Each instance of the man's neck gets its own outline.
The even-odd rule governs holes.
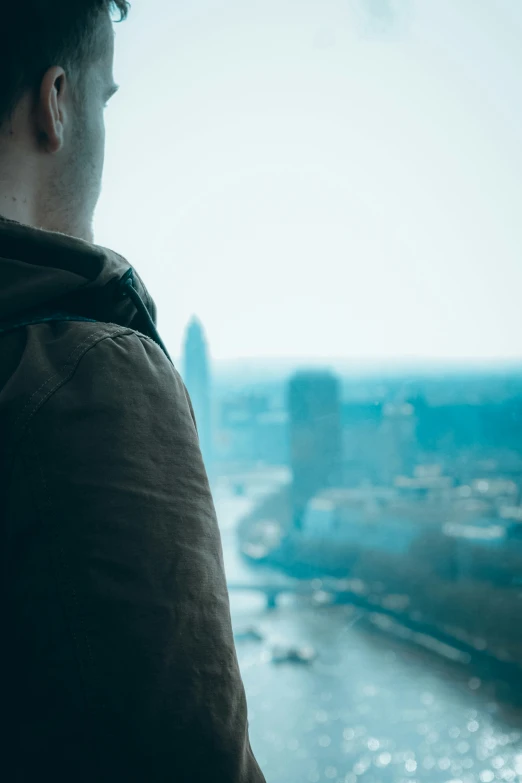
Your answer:
[[[33,198],[35,181],[34,170],[30,157],[17,150],[2,145],[0,152],[0,214],[6,218],[28,225],[33,225],[36,217],[33,210],[34,202]]]
[[[0,194],[0,216],[4,217],[4,218],[28,225],[32,223],[26,203],[21,202],[15,197],[10,197]]]
[[[8,219],[29,225],[33,225],[34,217],[32,206],[32,200],[29,198],[30,190],[26,185],[24,181],[23,172],[18,170],[18,182],[9,175],[13,173],[13,165],[0,165],[0,215]],[[3,159],[1,163],[7,163]]]

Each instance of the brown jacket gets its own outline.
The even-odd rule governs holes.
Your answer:
[[[188,395],[155,330],[155,306],[139,278],[121,256],[81,241],[0,219],[0,515],[2,542],[2,600],[0,778],[8,783],[19,781],[161,783],[261,783],[265,780],[250,750],[245,695],[234,647],[219,531]],[[55,321],[19,325],[56,314],[94,320]]]

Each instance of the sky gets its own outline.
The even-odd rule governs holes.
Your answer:
[[[158,329],[172,354],[179,357],[185,328],[193,314],[202,320],[214,360],[317,357],[385,361],[446,359],[469,361],[522,358],[522,3],[518,0],[135,0],[128,21],[117,26],[115,75],[121,89],[107,110],[107,151],[103,190],[95,222],[96,241],[121,253],[138,269],[158,307]]]

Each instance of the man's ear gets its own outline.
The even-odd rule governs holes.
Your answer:
[[[38,140],[41,147],[49,153],[55,153],[60,151],[64,145],[65,127],[67,116],[67,102],[69,86],[67,76],[63,68],[56,66],[49,69],[45,74],[42,80],[37,98],[36,117]]]

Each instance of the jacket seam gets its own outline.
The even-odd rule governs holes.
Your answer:
[[[14,430],[26,414],[27,417],[22,429],[27,426],[34,415],[38,410],[54,393],[59,387],[67,382],[73,375],[79,362],[87,352],[97,344],[106,339],[110,339],[119,335],[133,332],[127,327],[123,327],[115,333],[99,335],[98,333],[92,333],[83,341],[73,349],[65,361],[58,370],[46,379],[41,385],[31,396],[17,418],[14,424]],[[27,411],[35,397],[42,392],[46,385],[50,384],[57,376],[61,376],[57,384],[47,391],[42,398],[38,400],[32,411],[27,415]],[[69,365],[71,365],[69,371],[64,376],[64,372]]]
[[[95,707],[89,696],[90,675],[96,679],[96,664],[81,609],[81,605],[75,589],[71,571],[58,531],[51,525],[49,529],[49,543],[51,550],[50,554],[62,604],[67,620],[67,627],[74,644],[76,660],[79,668],[84,700],[90,715]],[[157,343],[149,337],[127,327],[122,327],[115,332],[101,336],[92,334],[71,352],[67,360],[62,366],[62,370],[74,361],[73,357],[85,348],[66,376],[62,377],[35,407],[24,424],[23,432],[17,446],[23,450],[23,439],[33,453],[37,472],[36,478],[41,492],[40,508],[48,520],[52,520],[53,504],[52,492],[45,475],[44,463],[40,454],[31,420],[57,390],[70,380],[82,358],[92,349],[104,341],[128,337],[136,337],[141,341],[149,343],[159,350]],[[73,611],[77,624],[76,630],[71,620],[70,611]],[[103,710],[105,706],[104,700],[97,700],[98,707]],[[58,372],[47,378],[47,383],[57,376]],[[87,653],[87,661],[82,656],[82,649]],[[67,597],[71,602],[71,608],[67,608]]]
[[[38,471],[38,480],[42,493],[42,511],[52,518],[53,501],[51,491],[45,476],[44,465],[39,451],[31,421],[35,415],[45,404],[56,391],[70,380],[82,358],[91,350],[102,342],[122,337],[136,337],[149,343],[159,349],[155,341],[149,337],[127,327],[121,327],[115,333],[102,335],[92,334],[73,350],[62,366],[61,371],[74,361],[74,363],[67,375],[62,377],[58,383],[40,400],[28,417],[24,425],[21,437],[16,446],[16,452],[21,448],[23,453],[23,442],[24,438],[33,452]],[[85,700],[86,704],[91,707],[87,690],[88,676],[80,654],[84,642],[87,653],[91,672],[95,674],[95,663],[87,632],[83,623],[80,604],[71,577],[71,572],[57,532],[51,528],[50,532],[53,550],[56,554],[51,556],[54,561],[54,567],[59,570],[56,576],[63,578],[62,587],[71,597],[79,626],[80,639],[69,620],[67,624],[75,645],[77,662],[80,668]],[[40,389],[60,374],[60,370],[49,377]],[[76,362],[72,357],[80,353]]]

